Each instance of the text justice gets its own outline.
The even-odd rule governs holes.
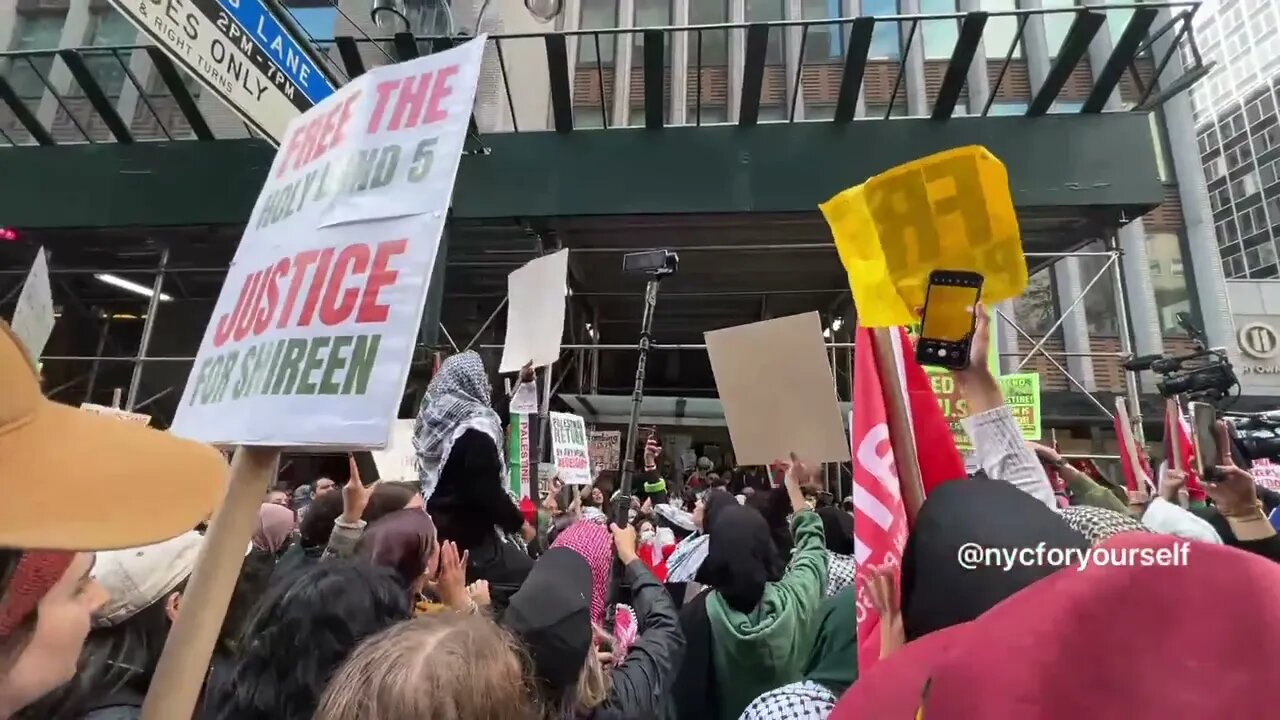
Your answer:
[[[380,242],[373,249],[367,243],[355,243],[342,248],[311,249],[279,260],[266,268],[252,272],[245,278],[234,309],[217,319],[213,343],[219,348],[229,340],[236,342],[261,335],[271,327],[282,329],[288,326],[307,327],[317,318],[324,326],[336,326],[354,318],[354,323],[380,323],[387,320],[390,305],[379,302],[379,292],[397,281],[398,271],[389,267],[391,259],[406,252],[407,239]],[[304,285],[307,289],[295,318],[294,310]],[[362,277],[364,284],[352,286],[351,279]],[[281,281],[290,276],[282,298]]]

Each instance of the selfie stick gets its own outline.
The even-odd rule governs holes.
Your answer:
[[[646,286],[638,350],[639,354],[625,444],[625,454],[620,479],[620,490],[612,517],[613,522],[620,526],[627,525],[631,497],[636,439],[644,386],[648,352],[650,347],[657,295],[661,281],[676,271],[678,263],[678,256],[670,250],[659,250],[640,253],[632,253],[624,256],[624,272],[641,272],[650,275]]]

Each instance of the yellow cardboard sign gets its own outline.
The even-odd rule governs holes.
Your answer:
[[[820,207],[829,224],[857,305],[859,325],[871,327],[904,326],[916,321],[914,309],[923,305],[929,275],[934,269],[969,270],[984,275],[982,298],[988,304],[1019,296],[1027,285],[1027,269],[1005,166],[982,146],[969,146],[946,151],[900,165],[836,195]]]

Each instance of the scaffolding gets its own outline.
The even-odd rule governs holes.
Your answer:
[[[1132,14],[1078,113],[1100,113],[1127,74],[1137,89],[1135,110],[1149,109],[1175,95],[1206,73],[1190,29],[1197,2],[1153,2],[1073,8],[725,23],[650,28],[568,29],[563,32],[489,36],[497,67],[496,96],[505,99],[509,132],[574,131],[574,83],[579,69],[595,76],[601,96],[606,85],[600,50],[603,39],[617,48],[614,99],[599,103],[603,131],[635,111],[644,115],[644,126],[653,130],[666,124],[703,125],[703,39],[709,32],[730,36],[736,57],[724,70],[738,90],[736,125],[757,124],[771,34],[784,37],[789,48],[784,65],[785,123],[803,120],[796,103],[806,97],[805,48],[814,32],[835,27],[849,43],[841,61],[820,67],[833,86],[838,85],[831,124],[869,118],[866,70],[880,60],[868,56],[871,35],[889,23],[904,40],[883,117],[887,122],[910,94],[904,83],[913,52],[919,54],[924,22],[952,21],[958,36],[932,108],[921,108],[933,120],[952,118],[988,19],[1003,19],[1017,25],[1009,48],[990,59],[1001,64],[978,115],[990,114],[1030,19],[1071,15],[1071,28],[1042,85],[1027,97],[1026,117],[1055,113],[1054,103],[1107,18],[1094,10],[1129,10]],[[145,107],[139,116],[154,118],[154,139],[215,138],[173,64],[156,47],[125,46],[0,53],[0,61],[31,68],[53,115],[32,106],[0,75],[0,99],[24,137],[0,134],[0,140],[14,145],[145,141],[135,122],[124,122],[92,68],[120,66],[123,81]],[[1067,306],[1054,308],[1057,317],[1046,332],[1028,332],[1008,306],[996,308],[995,333],[1030,345],[1028,351],[999,351],[1003,362],[1015,372],[1043,359],[1107,418],[1114,417],[1091,378],[1070,369],[1072,358],[1122,358],[1132,355],[1136,342],[1123,278],[1124,256],[1111,226],[1104,251],[1030,252],[1026,258],[1054,263],[1066,258],[1101,257],[1104,262]],[[142,323],[132,352],[111,354],[112,322],[102,323],[93,354],[47,354],[43,363],[79,363],[85,367],[47,392],[55,396],[83,386],[83,402],[102,394],[104,366],[127,367],[123,409],[145,412],[162,399],[181,395],[181,383],[143,390],[157,366],[192,363],[194,348],[171,355],[155,351],[156,319],[166,314],[165,292],[195,276],[224,276],[226,264],[176,262],[168,246],[159,248],[153,265],[61,267],[54,251],[49,273],[56,279],[114,274],[139,277],[151,294],[130,317]],[[768,299],[810,294],[832,335],[826,344],[838,396],[849,400],[853,368],[853,307],[847,288],[664,290],[663,299],[760,298],[759,320],[775,312]],[[558,377],[547,379],[552,393],[567,385],[584,394],[599,394],[602,352],[635,352],[637,344],[600,342],[602,315],[597,307],[583,311],[571,303]],[[1084,297],[1108,289],[1115,297],[1118,352],[1050,351],[1049,342],[1071,316],[1084,312]],[[505,57],[518,42],[539,46],[549,68],[550,117],[521,126],[508,73],[516,69]],[[390,38],[337,37],[325,59],[354,78],[371,62],[408,60],[444,40],[400,33]],[[506,301],[502,298],[467,339],[447,313],[438,326],[444,344],[418,347],[417,368],[428,368],[439,351],[500,348],[485,339],[499,327]],[[690,242],[676,248],[680,253],[833,252],[832,243],[799,241],[747,245]],[[55,58],[69,67],[82,101],[78,103],[34,62]],[[1155,80],[1179,49],[1193,57],[1190,70],[1174,84],[1159,88]],[[1123,390],[1139,420],[1142,381],[1137,372],[1125,372]],[[664,117],[662,91],[668,69],[684,112]],[[579,301],[640,298],[642,291],[578,291]],[[503,275],[528,258],[448,264],[448,268],[482,264]],[[17,276],[17,282],[0,294],[0,307],[18,295],[25,268],[4,268],[0,277]],[[641,106],[633,108],[624,88],[634,74],[646,81]],[[703,343],[655,343],[654,352],[705,352]],[[620,253],[649,247],[577,247],[566,245],[574,254]],[[82,314],[95,315],[62,283],[67,306]],[[577,49],[591,43],[596,50],[593,68],[578,63]],[[75,129],[79,136],[65,139],[53,128],[52,117],[67,117],[62,133]],[[130,65],[152,65],[154,83],[135,75]],[[526,228],[536,253],[547,249],[536,231]],[[683,56],[683,65],[666,61],[665,48]],[[1158,54],[1153,46],[1162,37],[1173,40]],[[1151,62],[1152,72],[1139,71],[1138,57]],[[484,145],[474,131],[469,150]],[[492,124],[482,118],[477,131],[489,132]],[[158,98],[174,107],[157,113]],[[1078,237],[1078,248],[1093,238]]]

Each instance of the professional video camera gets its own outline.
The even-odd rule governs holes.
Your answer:
[[[1189,400],[1218,404],[1228,396],[1232,388],[1239,385],[1225,348],[1209,348],[1203,330],[1197,327],[1186,312],[1178,312],[1175,317],[1179,326],[1187,332],[1197,347],[1191,352],[1179,355],[1162,354],[1133,357],[1124,363],[1125,370],[1136,371],[1151,370],[1162,376],[1156,385],[1160,394],[1166,398],[1180,395]]]
[[[1240,413],[1223,413],[1223,419],[1230,423],[1235,447],[1244,458],[1251,463],[1256,460],[1263,459],[1280,462],[1280,412],[1246,414]]]

